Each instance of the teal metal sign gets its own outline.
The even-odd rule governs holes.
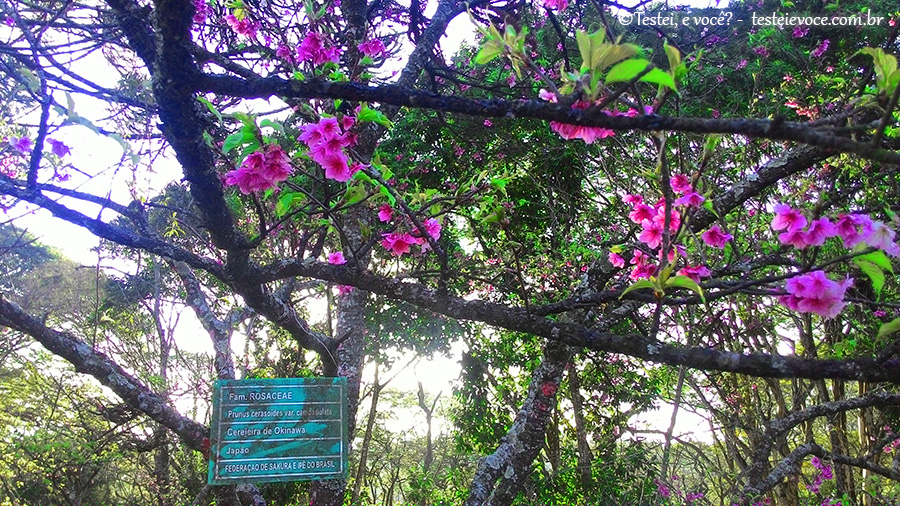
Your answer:
[[[240,482],[264,482],[346,478],[348,455],[347,384],[345,378],[289,378],[283,379],[217,380],[213,392],[213,406],[208,484],[216,485]]]

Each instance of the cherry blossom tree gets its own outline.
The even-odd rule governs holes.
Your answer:
[[[838,442],[827,448],[812,440],[791,449],[786,437],[814,419],[895,404],[900,367],[893,335],[900,329],[895,281],[900,150],[896,113],[900,84],[897,5],[796,5],[804,15],[863,19],[858,26],[754,24],[757,17],[779,15],[767,2],[735,2],[727,10],[621,6],[612,2],[441,0],[434,4],[347,0],[326,2],[137,0],[21,2],[4,3],[1,205],[12,215],[35,207],[123,249],[164,262],[182,300],[205,326],[215,349],[215,379],[237,378],[231,337],[258,317],[316,357],[316,374],[348,378],[351,434],[355,431],[362,373],[372,335],[364,317],[370,300],[408,305],[437,318],[472,322],[491,332],[539,340],[526,388],[506,433],[475,467],[465,504],[511,505],[522,494],[559,403],[565,376],[573,406],[580,395],[577,378],[591,360],[611,356],[679,370],[676,407],[688,385],[698,390],[688,401],[728,416],[720,401],[743,392],[748,377],[764,378],[785,408],[781,380],[821,392],[820,402],[756,419],[749,442],[729,435],[729,449],[745,446],[729,497],[748,504],[801,474],[800,463],[815,454],[819,494],[827,462],[897,480],[900,474],[867,446],[857,457]],[[63,320],[48,320],[25,311],[6,287],[0,301],[0,324],[27,336],[100,382],[197,452],[209,452],[208,427],[175,409],[167,396],[135,378],[131,365],[93,345]],[[128,174],[127,191],[94,190],[107,173],[84,156],[92,148],[66,139],[84,132],[122,147],[116,175]],[[181,172],[163,195],[146,193],[137,181],[174,158]],[[322,480],[309,486],[311,505],[342,505],[348,489],[344,480]],[[450,23],[469,16],[479,35],[475,48],[441,46]],[[263,504],[263,494],[252,484],[212,489],[220,504]],[[305,315],[306,297],[329,300],[329,325],[315,327]],[[859,397],[829,396],[826,383],[858,382]],[[579,429],[579,462],[591,462],[586,432]],[[640,18],[678,19],[677,26],[631,23]],[[658,493],[673,491],[664,458]],[[704,26],[697,19],[729,20]]]

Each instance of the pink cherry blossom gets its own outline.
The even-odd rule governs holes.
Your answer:
[[[257,34],[258,24],[245,17],[239,19],[232,14],[230,14],[225,16],[226,22],[235,33],[251,38],[255,38]]]
[[[33,149],[34,143],[30,138],[24,136],[22,137],[10,137],[9,142],[10,146],[20,153],[25,154],[29,152]]]
[[[290,158],[284,150],[277,144],[270,144],[265,147],[263,163],[258,171],[261,175],[273,183],[278,183],[286,180],[292,172],[293,168],[290,162]]]
[[[656,214],[655,210],[648,205],[644,204],[637,204],[629,215],[629,217],[633,223],[642,223],[643,221],[652,219]]]
[[[795,248],[802,249],[806,248],[808,245],[806,241],[806,233],[800,229],[795,229],[779,234],[779,239],[782,244],[786,244],[794,246]]]
[[[651,264],[649,256],[637,249],[633,251],[633,256],[630,263],[635,266],[629,276],[633,280],[650,277],[655,273],[656,269],[655,265]]]
[[[324,38],[320,34],[310,31],[303,39],[297,49],[297,60],[300,62],[310,62],[316,66],[322,65],[328,62],[338,63],[340,52],[336,47],[326,47]]]
[[[292,49],[286,45],[282,44],[277,47],[275,54],[277,57],[284,60],[291,61],[292,59]]]
[[[635,267],[629,276],[633,280],[652,277],[656,270],[656,268],[654,265],[646,264],[648,265],[639,265]]]
[[[683,246],[677,243],[674,247],[669,249],[667,256],[667,262],[673,262],[677,256],[685,256],[685,250]],[[663,252],[664,251],[660,250],[657,257],[661,260],[663,256]]]
[[[639,236],[638,239],[649,247],[655,249],[659,246],[663,238],[663,227],[657,220],[644,220],[641,224],[643,230]]]
[[[710,269],[703,265],[697,266],[687,266],[679,270],[678,273],[679,275],[683,275],[688,277],[694,281],[699,283],[701,278],[705,277],[709,277],[711,273]]]
[[[701,235],[701,239],[708,245],[714,247],[722,249],[734,236],[723,232],[718,225],[715,225]]]
[[[833,318],[847,305],[843,300],[845,292],[852,285],[852,280],[848,278],[838,282],[829,279],[823,271],[817,270],[789,279],[785,284],[785,290],[789,295],[779,297],[779,302],[790,309],[800,312],[811,312],[827,318]]]
[[[352,176],[346,155],[342,152],[341,151],[330,153],[328,155],[316,161],[322,165],[325,170],[325,177],[340,182],[345,182],[350,180]]]
[[[623,199],[626,203],[634,205],[643,203],[643,197],[640,195],[626,194],[624,198]]]
[[[336,265],[341,265],[347,263],[342,252],[338,251],[339,252],[333,252],[328,255],[328,263]]]
[[[378,214],[379,220],[383,222],[389,222],[392,218],[393,208],[388,204],[383,204],[379,209]]]
[[[614,135],[614,131],[612,130],[600,127],[590,127],[568,124],[552,121],[550,124],[551,129],[556,132],[563,138],[568,140],[577,139],[581,139],[587,144],[591,144],[597,140],[601,139]],[[578,101],[571,108],[584,110],[591,107],[592,103],[584,101]],[[557,0],[564,3],[566,0]]]
[[[442,227],[438,220],[434,218],[429,218],[422,222],[429,236],[436,240],[440,239]]]
[[[878,248],[890,255],[895,257],[900,256],[900,247],[894,240],[897,233],[888,227],[881,221],[872,221],[872,233],[865,239],[866,244],[872,247]]]
[[[252,192],[273,189],[277,189],[277,185],[289,177],[293,169],[289,157],[278,144],[270,144],[252,153],[245,158],[240,168],[225,174],[225,185],[237,185],[243,194],[248,194]]]
[[[555,94],[543,88],[539,90],[539,97],[543,100],[555,103],[557,102],[557,98]]]
[[[197,24],[202,24],[206,20],[209,15],[210,11],[210,7],[205,0],[193,0],[193,5],[195,9],[195,13],[193,17],[193,22]]]
[[[365,56],[374,57],[382,56],[386,52],[386,48],[384,44],[381,40],[376,38],[359,44],[358,48]]]
[[[696,207],[700,207],[703,203],[705,201],[705,197],[693,191],[689,191],[689,192],[674,201],[674,205],[681,206]]]
[[[685,175],[681,174],[677,174],[670,178],[670,185],[675,192],[680,194],[692,191],[691,184],[691,180]]]
[[[621,268],[625,266],[625,260],[618,253],[610,252],[608,256],[609,262],[615,267]]]
[[[243,194],[249,194],[256,191],[262,191],[270,189],[274,186],[272,182],[256,171],[252,170],[245,166],[229,172],[225,176],[225,185],[231,186],[236,185]]]
[[[568,4],[567,0],[542,0],[544,6],[548,9],[555,10],[559,12],[563,11],[567,8]]]
[[[340,295],[346,295],[352,292],[354,288],[354,287],[346,285],[337,285],[338,293]]]
[[[345,148],[352,147],[356,142],[356,136],[345,130],[355,125],[355,118],[349,121],[346,115],[340,122],[335,118],[321,118],[317,123],[304,126],[299,139],[309,146],[308,156],[324,168],[326,178],[333,179],[340,182],[347,182],[355,172],[361,169],[364,165],[355,163],[351,164],[349,159],[344,152]]]
[[[71,153],[70,149],[64,142],[49,138],[48,137],[47,141],[51,146],[51,152],[55,155],[61,158]]]
[[[806,245],[811,246],[821,246],[827,238],[833,237],[837,235],[837,229],[826,216],[812,222],[806,232],[804,232],[803,238]]]
[[[416,244],[416,240],[408,233],[387,233],[382,234],[383,238],[381,243],[384,248],[391,251],[394,256],[399,256],[409,252],[411,245]]]
[[[656,222],[662,227],[664,226],[666,217],[665,212],[665,202],[663,198],[657,203],[656,214],[653,219]],[[677,210],[671,210],[669,218],[669,230],[673,232],[677,231],[680,226],[680,215]]]
[[[811,50],[810,56],[814,58],[820,58],[825,52],[828,48],[830,43],[830,39],[824,39],[812,52]]]
[[[843,240],[845,248],[851,248],[865,239],[872,229],[871,220],[868,216],[855,214],[840,214],[835,224],[836,232]],[[861,232],[860,226],[865,232]]]
[[[797,210],[793,209],[789,206],[784,204],[778,204],[774,206],[775,216],[771,224],[772,230],[780,230],[785,229],[789,231],[800,229],[806,226],[808,220]]]

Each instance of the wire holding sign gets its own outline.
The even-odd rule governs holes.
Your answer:
[[[264,482],[346,478],[348,453],[347,388],[346,378],[286,378],[281,379],[221,380],[216,382],[213,395],[212,431],[208,483],[214,485],[241,482]]]

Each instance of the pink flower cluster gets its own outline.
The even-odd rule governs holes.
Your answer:
[[[847,305],[843,300],[846,291],[852,284],[852,280],[847,278],[839,282],[832,281],[825,275],[824,271],[819,270],[789,279],[786,283],[785,288],[787,295],[779,296],[779,302],[790,309],[799,312],[811,312],[827,318],[833,318]]]
[[[629,216],[631,221],[641,226],[642,230],[637,239],[651,249],[661,248],[664,232],[666,215],[665,210],[665,200],[661,199],[652,206],[645,203],[641,195],[626,195],[623,200],[633,206]],[[630,264],[635,266],[630,275],[631,279],[647,278],[655,274],[656,268],[650,256],[639,250],[634,250]],[[684,198],[693,195],[702,199],[704,198],[692,190],[689,180],[684,176],[676,176],[671,179],[672,188]],[[732,237],[715,226],[702,236],[706,243],[720,248]],[[677,273],[698,282],[701,278],[711,276],[711,271],[705,266],[696,266],[686,265]],[[681,215],[678,210],[672,209],[669,216],[669,230],[672,237],[676,234],[681,224]],[[678,256],[686,256],[682,245],[674,245],[667,253],[667,262],[674,262]],[[611,253],[608,260],[616,267],[625,267],[625,261],[619,254]],[[662,258],[663,253],[660,249],[658,256]]]
[[[574,125],[551,121],[550,126],[553,131],[557,133],[563,138],[568,140],[577,139],[581,139],[587,144],[592,144],[595,140],[606,138],[614,135],[614,131],[609,129],[598,127],[589,127]],[[557,102],[556,96],[552,93],[542,88],[539,93],[540,98],[554,103]],[[592,106],[590,102],[579,100],[571,107],[574,109],[585,110]],[[614,113],[617,115],[623,114],[621,113]]]
[[[841,214],[834,223],[826,216],[813,221],[807,226],[808,220],[800,211],[784,204],[776,204],[774,208],[775,215],[770,226],[775,230],[786,230],[778,236],[782,244],[788,244],[800,249],[810,246],[821,246],[830,237],[841,237],[846,248],[851,248],[861,243],[883,250],[887,254],[900,257],[900,247],[895,240],[896,232],[880,221],[872,220],[868,215],[852,214]]]
[[[210,7],[205,0],[193,0],[192,2],[195,9],[195,13],[193,17],[193,22],[197,24],[202,24],[206,20],[209,15],[211,11]]]
[[[339,48],[332,46],[326,46],[324,37],[318,33],[310,31],[301,42],[297,49],[297,62],[310,62],[316,66],[322,65],[328,62],[332,62],[337,63],[341,54]]]
[[[386,52],[386,48],[384,44],[381,40],[376,38],[377,39],[372,39],[359,44],[358,48],[365,56],[374,57],[378,57],[384,55]]]
[[[230,14],[225,17],[226,22],[233,31],[238,34],[250,38],[256,38],[258,27],[258,23],[252,21],[245,15],[239,18],[232,14]]]
[[[400,256],[410,252],[412,246],[418,245],[422,254],[430,249],[429,241],[422,234],[406,232],[392,232],[382,234],[382,247],[389,251],[395,256]],[[435,218],[429,218],[421,222],[426,232],[432,239],[437,240],[440,238],[442,227],[439,221]],[[393,210],[387,205],[383,205],[379,211],[379,219],[386,222],[391,220]]]
[[[340,182],[346,182],[363,166],[356,162],[351,163],[344,149],[354,146],[357,141],[357,136],[349,130],[355,125],[355,117],[345,115],[340,121],[336,118],[321,118],[317,123],[304,126],[299,139],[309,147],[308,156],[324,168],[326,177]]]
[[[568,4],[568,0],[542,0],[544,7],[551,10],[555,10],[559,12],[563,12],[567,8]]]
[[[688,207],[700,207],[706,199],[692,188],[690,179],[684,175],[676,175],[670,178],[670,185],[675,193],[681,196],[674,201],[674,205]]]
[[[293,170],[289,157],[278,144],[270,144],[261,149],[247,156],[239,169],[228,172],[225,176],[225,185],[230,186],[236,185],[242,193],[249,194],[255,191],[262,191],[277,187],[278,183],[287,179]]]
[[[833,473],[831,467],[822,463],[818,457],[814,456],[810,459],[810,462],[819,472],[814,479],[812,484],[807,485],[808,490],[814,493],[818,493],[823,482],[824,481],[833,479]]]

